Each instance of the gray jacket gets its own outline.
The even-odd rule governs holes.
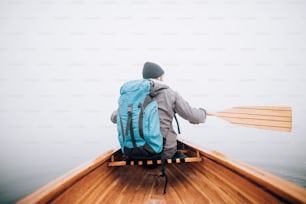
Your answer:
[[[154,99],[157,101],[158,105],[160,120],[160,126],[162,134],[166,138],[166,142],[164,146],[163,157],[166,158],[170,158],[174,155],[177,150],[177,135],[174,129],[172,124],[175,112],[180,116],[185,119],[189,121],[190,123],[195,124],[204,123],[206,118],[206,111],[203,109],[198,109],[191,107],[187,101],[182,98],[178,93],[174,91],[165,84],[158,81],[154,80],[154,90],[157,94]],[[116,124],[117,113],[116,109],[111,116],[111,121]]]

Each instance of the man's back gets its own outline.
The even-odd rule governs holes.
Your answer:
[[[176,113],[183,118],[193,124],[204,123],[206,118],[206,111],[203,109],[192,108],[189,104],[181,95],[174,91],[168,86],[162,82],[164,73],[163,69],[159,65],[149,62],[145,62],[143,69],[143,79],[153,79],[154,83],[153,91],[155,94],[154,100],[156,100],[158,107],[158,111],[160,119],[160,129],[162,134],[166,141],[164,145],[163,156],[165,158],[172,158],[177,150],[177,145],[176,138],[177,140],[177,135],[173,127],[172,123],[175,113]],[[116,124],[117,111],[114,111],[110,119]]]
[[[161,128],[161,131],[166,140],[164,147],[164,151],[163,155],[167,158],[171,158],[175,153],[177,149],[176,148],[177,142],[176,144],[177,135],[174,129],[172,124],[175,112],[176,113],[183,118],[194,124],[205,123],[206,113],[204,109],[198,109],[191,107],[187,101],[180,96],[177,92],[173,91],[170,87],[163,83],[157,80],[154,80],[154,89],[157,94],[155,98],[158,105]]]

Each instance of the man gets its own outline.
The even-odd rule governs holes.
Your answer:
[[[203,108],[198,109],[191,107],[187,101],[179,94],[163,83],[164,70],[158,65],[154,63],[150,62],[146,62],[144,65],[142,74],[144,79],[152,79],[154,82],[154,92],[157,94],[154,98],[158,105],[158,109],[160,120],[160,126],[161,132],[165,139],[164,149],[162,156],[164,158],[181,157],[180,153],[177,150],[177,135],[173,128],[172,122],[175,114],[176,113],[193,124],[204,123],[206,118],[206,112]],[[117,110],[112,113],[111,120],[114,124],[116,121],[118,110]]]

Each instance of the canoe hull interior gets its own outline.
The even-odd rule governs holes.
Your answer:
[[[85,203],[153,203],[157,202],[164,203],[230,203],[228,202],[237,203],[280,203],[280,200],[259,187],[255,187],[253,183],[222,168],[210,168],[215,165],[212,161],[203,161],[204,168],[196,163],[166,165],[166,172],[168,176],[168,183],[167,192],[164,196],[163,190],[165,179],[159,176],[161,172],[160,168],[154,169],[147,169],[141,166],[132,166],[110,167],[105,164],[95,170],[82,179],[53,200],[54,203],[72,203],[76,202]]]
[[[46,202],[57,203],[169,203],[306,203],[306,193],[305,189],[243,163],[232,161],[219,153],[206,151],[202,149],[199,153],[203,161],[191,163],[167,164],[165,169],[168,177],[168,182],[167,193],[163,195],[163,188],[165,183],[165,179],[159,176],[161,173],[161,166],[151,169],[141,166],[136,165],[132,166],[109,166],[112,156],[121,154],[119,150],[112,152],[97,160],[90,162],[96,165],[85,165],[77,171],[63,177],[37,191],[20,201],[20,203]],[[180,142],[181,147],[187,149],[197,149],[194,147]],[[278,185],[283,186],[278,189]]]

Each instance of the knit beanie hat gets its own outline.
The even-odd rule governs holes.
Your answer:
[[[164,70],[158,65],[154,63],[150,62],[146,62],[144,65],[142,75],[143,73],[143,78],[145,79],[154,78],[152,79],[157,78],[163,75],[164,74]]]

